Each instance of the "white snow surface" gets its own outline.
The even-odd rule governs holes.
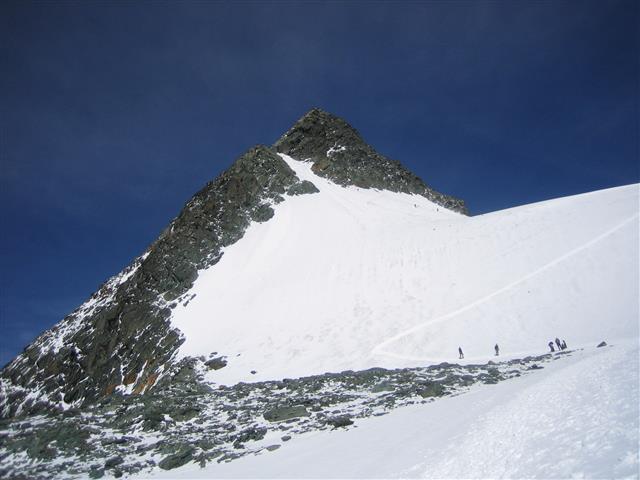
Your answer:
[[[382,417],[361,418],[351,428],[308,433],[284,443],[280,449],[219,464],[213,462],[202,468],[193,463],[172,471],[155,470],[147,474],[152,478],[522,478],[558,479],[577,478],[638,478],[639,407],[638,382],[638,339],[602,348],[590,347],[547,365],[540,371],[493,385],[483,385],[459,396],[442,398],[430,403],[399,408]]]
[[[228,366],[208,374],[208,380],[220,384],[283,378],[370,367],[408,367],[457,359],[458,345],[463,348],[467,362],[487,362],[498,342],[503,356],[514,357],[545,351],[547,342],[558,337],[566,339],[570,347],[638,337],[638,240],[638,184],[536,203],[470,218],[440,207],[422,196],[339,186],[312,173],[309,163],[281,155],[301,179],[313,181],[320,193],[288,197],[274,208],[275,216],[265,223],[252,223],[241,240],[226,249],[219,263],[201,272],[185,298],[196,296],[174,308],[172,322],[186,337],[177,357],[226,355]]]

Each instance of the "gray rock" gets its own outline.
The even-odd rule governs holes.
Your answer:
[[[607,346],[607,343],[604,341],[600,342],[597,346],[597,348],[603,347]]]
[[[354,423],[349,416],[345,415],[339,415],[341,416],[336,416],[332,417],[327,420],[327,423],[335,428],[345,427],[353,424]]]
[[[100,468],[92,468],[89,472],[89,478],[94,479],[98,479],[103,477],[104,475],[104,469]]]
[[[388,392],[394,391],[394,387],[391,383],[387,381],[383,381],[375,385],[371,390],[373,393]]]
[[[315,185],[311,181],[305,180],[292,186],[286,191],[290,195],[298,195],[318,193],[319,191]]]
[[[122,464],[125,460],[120,456],[115,456],[106,460],[104,466],[105,469],[111,469],[117,466]]]
[[[159,462],[158,466],[165,470],[170,470],[181,466],[189,462],[192,458],[195,451],[196,450],[191,446],[181,448],[177,453],[167,456],[163,460]]]
[[[434,382],[429,382],[421,386],[420,386],[417,392],[422,398],[437,397],[441,396],[445,393],[445,389],[440,383]]]
[[[235,435],[236,443],[244,443],[248,441],[252,441],[261,440],[265,436],[267,432],[267,428],[253,426],[243,430]]]
[[[227,365],[227,361],[222,357],[217,357],[207,361],[204,363],[209,369],[218,370],[226,366]]]
[[[272,422],[276,422],[288,420],[290,419],[308,416],[310,415],[304,406],[298,405],[296,406],[289,406],[277,407],[269,410],[264,413],[265,420]]]

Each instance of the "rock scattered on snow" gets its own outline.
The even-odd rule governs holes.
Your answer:
[[[63,413],[39,414],[0,421],[0,477],[57,478],[72,476],[100,478],[106,470],[115,477],[148,471],[154,468],[173,469],[190,462],[205,466],[211,462],[228,462],[248,454],[276,448],[271,432],[286,442],[305,432],[338,428],[349,428],[360,418],[383,415],[397,407],[434,401],[439,397],[462,393],[478,385],[497,382],[532,373],[541,364],[567,357],[548,354],[540,356],[483,365],[443,364],[420,368],[390,370],[375,368],[362,371],[347,371],[279,381],[244,383],[214,389],[202,383],[200,373],[204,368],[204,359],[186,359],[173,368],[155,391],[142,395],[124,396],[116,392],[96,404]]]

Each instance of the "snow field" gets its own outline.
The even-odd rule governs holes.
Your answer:
[[[632,185],[529,205],[475,217],[466,217],[439,207],[420,196],[338,186],[311,173],[310,165],[281,155],[301,179],[311,180],[321,192],[288,198],[274,207],[276,216],[263,224],[252,224],[240,241],[228,248],[218,264],[202,272],[188,295],[197,295],[187,304],[175,308],[171,322],[186,335],[178,356],[225,355],[229,365],[207,375],[212,382],[227,384],[373,367],[407,367],[457,359],[457,346],[462,346],[469,363],[490,360],[496,341],[505,357],[545,352],[547,342],[559,335],[572,347],[638,336],[638,185]]]

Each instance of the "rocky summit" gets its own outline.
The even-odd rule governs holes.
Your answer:
[[[380,155],[362,139],[356,130],[340,118],[318,109],[314,109],[305,115],[271,147],[260,145],[253,147],[234,162],[231,167],[205,186],[190,199],[179,214],[150,246],[124,270],[104,283],[88,300],[25,348],[19,356],[3,368],[0,377],[0,418],[7,418],[86,407],[111,396],[124,394],[137,395],[153,392],[173,367],[175,354],[183,340],[182,334],[169,321],[173,307],[190,302],[189,290],[201,270],[215,265],[223,254],[223,249],[241,239],[251,222],[268,222],[274,214],[273,206],[292,196],[312,195],[318,191],[312,182],[300,179],[278,153],[284,153],[297,160],[312,162],[314,172],[338,185],[416,194],[450,210],[466,213],[464,202],[432,190],[420,179],[397,162]]]
[[[301,119],[284,135],[274,145],[275,149],[296,159],[313,162],[313,172],[344,186],[352,185],[363,188],[373,188],[422,195],[437,204],[458,212],[467,213],[464,201],[437,192],[430,188],[417,176],[402,166],[400,162],[392,160],[378,153],[362,139],[357,131],[342,119],[319,109],[313,109]]]

